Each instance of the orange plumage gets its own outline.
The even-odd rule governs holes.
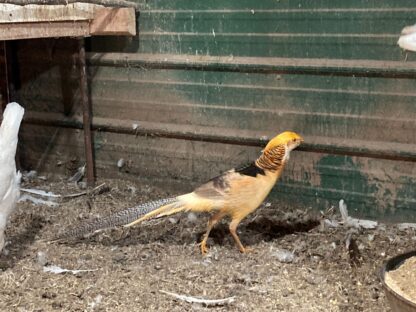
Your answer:
[[[245,167],[237,169],[232,169],[202,185],[190,193],[176,197],[176,201],[170,203],[148,213],[125,226],[131,226],[153,217],[158,217],[165,216],[184,211],[205,212],[214,212],[208,223],[207,230],[200,245],[201,251],[204,255],[207,251],[206,243],[211,230],[224,216],[229,216],[231,220],[229,228],[232,235],[241,252],[246,252],[247,249],[243,246],[236,232],[239,223],[249,214],[259,207],[271,190],[280,176],[286,162],[289,159],[290,151],[297,147],[304,139],[294,132],[286,131],[273,138],[267,145],[258,159],[251,164]]]

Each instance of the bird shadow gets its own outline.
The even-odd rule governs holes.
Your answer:
[[[316,218],[311,218],[307,220],[300,220],[292,221],[282,220],[274,218],[264,217],[259,217],[245,225],[245,229],[243,238],[245,238],[247,244],[254,244],[260,240],[267,241],[265,242],[272,241],[278,239],[287,235],[304,232],[308,232],[316,227],[320,225],[320,221]]]
[[[25,224],[25,230],[15,235],[8,237],[7,241],[11,241],[6,248],[8,252],[6,256],[4,253],[0,254],[0,270],[4,271],[12,268],[22,259],[27,255],[28,246],[32,245],[37,235],[42,228],[45,221],[42,217],[38,216],[33,216],[30,221],[26,226]]]

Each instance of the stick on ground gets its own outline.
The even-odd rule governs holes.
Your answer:
[[[160,292],[171,296],[176,298],[176,299],[184,301],[190,303],[196,303],[201,304],[208,307],[211,306],[220,306],[224,305],[229,304],[235,301],[235,297],[230,297],[222,299],[203,299],[189,296],[181,295],[166,291],[160,290]]]

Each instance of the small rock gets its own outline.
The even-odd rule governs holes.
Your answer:
[[[117,163],[117,167],[120,168],[122,168],[125,164],[125,160],[122,158],[120,158]]]
[[[276,257],[278,260],[279,261],[283,263],[290,263],[294,261],[295,257],[294,253],[284,249],[279,249],[279,250],[273,253],[272,256]]]
[[[136,194],[137,188],[133,186],[130,186],[130,184],[127,188],[129,192],[131,192],[134,196]]]
[[[26,177],[30,180],[34,179],[36,178],[38,173],[36,172],[38,171],[32,170],[30,171],[26,174]]]
[[[48,292],[43,293],[41,296],[43,297],[41,298],[48,299],[52,299],[56,298],[57,294],[56,296],[56,293]]]
[[[171,217],[168,219],[170,223],[175,224],[179,221],[175,218]]]
[[[197,215],[195,213],[191,212],[189,214],[188,212],[187,218],[189,222],[194,223],[197,221]]]
[[[304,275],[304,280],[308,283],[312,285],[318,285],[324,282],[325,279],[323,277],[313,274],[309,274],[305,276]]]
[[[87,188],[87,183],[82,181],[80,182],[77,183],[77,184],[79,188],[79,189],[84,190]]]
[[[114,255],[113,260],[112,258],[113,262],[114,262],[118,263],[123,262],[126,260],[126,255],[123,253],[116,253],[118,254]]]
[[[373,234],[369,234],[368,237],[368,241],[370,242],[374,241],[375,235]]]
[[[45,266],[48,262],[47,260],[47,256],[45,252],[41,251],[39,251],[38,253],[37,251],[36,259],[37,263],[41,266]]]
[[[288,289],[284,288],[281,292],[281,294],[283,297],[287,297],[292,294],[293,294],[293,290]]]

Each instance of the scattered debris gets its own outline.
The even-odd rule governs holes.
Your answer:
[[[360,263],[360,254],[359,249],[355,240],[352,235],[353,233],[351,232],[349,233],[348,234],[345,243],[346,248],[350,259],[351,264],[355,265],[359,265]]]
[[[373,234],[369,234],[368,237],[368,241],[370,242],[374,241],[375,235]]]
[[[378,222],[376,221],[360,219],[349,217],[348,214],[347,206],[343,199],[342,198],[339,202],[339,208],[344,224],[345,224],[352,227],[359,228],[370,229],[374,229],[378,226]]]
[[[68,182],[79,182],[84,177],[86,168],[86,164],[84,164],[84,166],[78,168],[77,172],[71,177],[68,180]]]
[[[188,212],[187,218],[189,222],[193,223],[197,222],[198,219],[196,214],[194,212],[190,212],[189,214]]]
[[[416,223],[400,223],[396,225],[399,230],[405,230],[412,229],[416,230]]]
[[[343,199],[342,198],[339,202],[339,208],[343,222],[347,223],[348,221],[349,216],[348,215],[347,206]]]
[[[46,265],[48,261],[47,262],[47,257],[46,253],[42,251],[38,251],[36,256],[36,260],[39,265],[43,267],[44,266]]]
[[[43,268],[43,272],[47,272],[51,273],[56,274],[70,273],[74,275],[81,273],[87,272],[91,272],[96,271],[96,269],[94,270],[89,269],[85,270],[75,270],[65,269],[58,266],[52,265],[48,265],[50,266],[44,266]]]
[[[55,207],[59,205],[59,204],[51,200],[45,200],[34,197],[28,194],[23,194],[18,200],[18,202],[22,202],[29,201],[36,205],[45,205],[51,207]]]
[[[29,188],[30,189],[24,188],[20,188],[21,191],[32,194],[38,195],[43,197],[47,197],[58,198],[62,196],[60,195],[55,194],[52,192],[48,192],[41,190]]]
[[[117,166],[120,170],[125,164],[125,160],[122,158],[120,158],[117,163]]]
[[[338,221],[329,219],[324,219],[323,221],[324,227],[331,228],[337,228],[339,225]]]
[[[174,224],[178,223],[178,222],[177,218],[170,217],[169,219],[168,217],[168,221],[172,224]]]
[[[94,309],[102,302],[103,296],[99,294],[100,295],[97,295],[94,299],[94,301],[89,303],[89,307],[93,309]]]
[[[90,191],[87,190],[82,192],[65,195],[62,196],[62,198],[71,198],[78,197],[80,196],[89,194],[90,195],[96,195],[101,194],[105,192],[107,192],[111,189],[104,183],[102,183]]]
[[[38,174],[37,171],[33,170],[32,170],[28,172],[24,174],[23,173],[23,177],[29,180],[31,180],[36,179]]]
[[[235,300],[235,296],[222,299],[203,299],[189,296],[181,295],[166,291],[162,290],[160,290],[160,292],[171,296],[176,298],[176,299],[184,301],[190,303],[202,304],[204,306],[208,307],[217,306],[221,306],[233,303]]]
[[[87,182],[81,181],[82,182],[78,182],[77,185],[79,189],[83,190],[87,189]]]
[[[23,191],[27,193],[38,195],[43,197],[58,198],[71,198],[78,197],[84,195],[90,194],[94,195],[101,194],[110,190],[106,185],[105,183],[102,183],[90,191],[84,191],[82,192],[65,195],[56,194],[51,192],[47,192],[42,190],[21,188],[21,191]],[[23,201],[28,200],[32,201],[36,204],[45,202],[47,202],[40,199],[24,194],[26,195],[22,195],[19,201]],[[57,202],[53,204],[57,205]]]
[[[280,249],[278,250],[272,254],[275,257],[281,262],[284,263],[291,263],[294,261],[295,257],[294,253],[290,251],[284,249]]]

